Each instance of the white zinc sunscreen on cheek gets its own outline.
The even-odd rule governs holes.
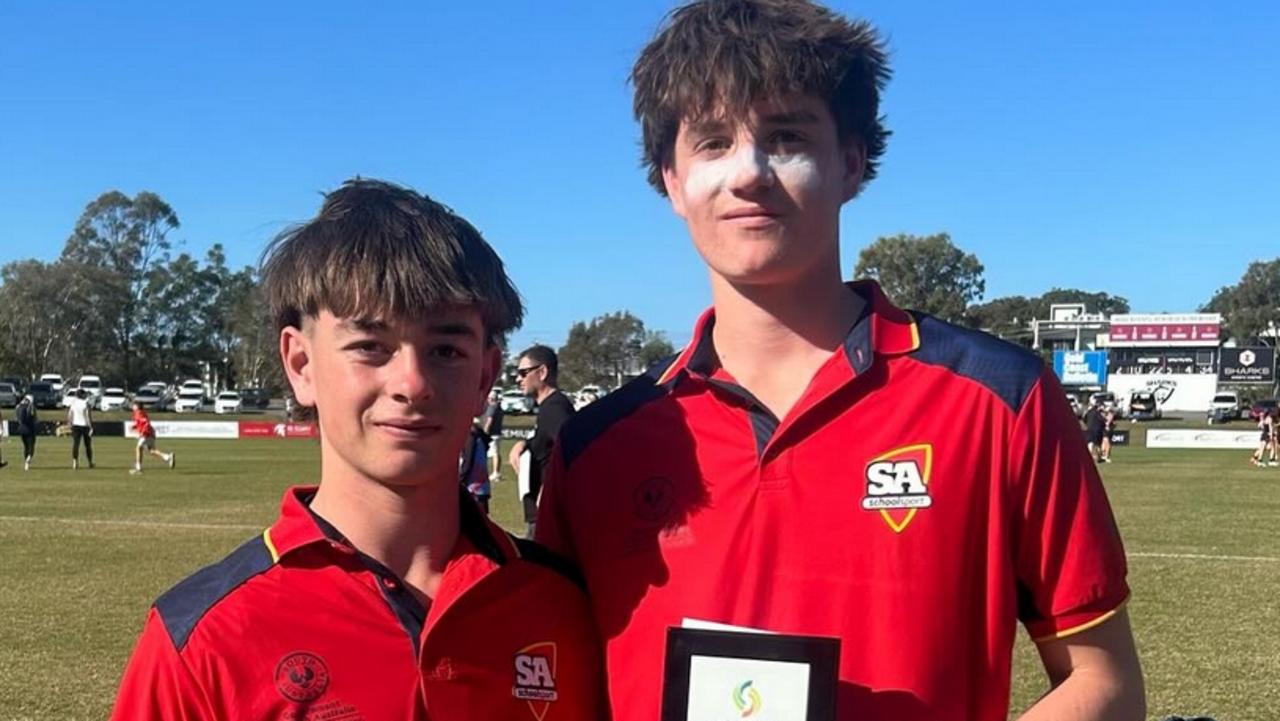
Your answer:
[[[740,177],[748,177],[752,174],[770,176],[774,182],[779,182],[786,188],[808,188],[820,183],[820,172],[814,159],[806,154],[769,155],[754,147],[743,147],[734,153],[693,164],[685,182],[685,196],[691,198],[709,198],[735,184]]]

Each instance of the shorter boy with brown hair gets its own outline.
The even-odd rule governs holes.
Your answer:
[[[262,288],[278,330],[280,358],[298,404],[314,409],[320,431],[320,483],[286,489],[279,519],[220,562],[197,573],[158,598],[123,679],[113,718],[123,721],[196,720],[362,719],[370,721],[505,721],[522,717],[561,721],[597,719],[604,700],[600,645],[580,582],[571,567],[538,545],[514,538],[487,519],[458,482],[459,454],[501,365],[500,339],[519,324],[524,311],[497,255],[471,224],[430,198],[386,182],[356,179],[327,195],[316,218],[277,237],[262,263]]]
[[[132,413],[132,422],[138,435],[138,440],[134,450],[135,462],[130,474],[142,474],[142,459],[144,450],[153,456],[162,460],[172,469],[175,465],[175,454],[160,452],[156,446],[156,432],[141,404],[135,400],[131,403]]]

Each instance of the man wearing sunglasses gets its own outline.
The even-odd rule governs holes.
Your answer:
[[[520,457],[528,450],[531,454],[528,490],[522,498],[528,538],[532,539],[535,531],[538,503],[544,472],[549,464],[556,439],[562,426],[575,412],[572,402],[557,388],[558,359],[554,350],[544,345],[534,345],[521,353],[516,370],[517,382],[522,392],[534,399],[537,409],[535,432],[530,439],[517,442],[509,454],[509,464],[519,473]]]

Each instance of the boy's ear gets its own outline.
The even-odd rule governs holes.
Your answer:
[[[866,156],[865,146],[861,141],[852,140],[847,143],[842,155],[844,168],[843,181],[843,201],[847,202],[857,195],[865,172]]]
[[[311,349],[311,340],[307,333],[296,327],[289,326],[280,330],[279,347],[281,361],[297,402],[304,406],[314,406],[316,393],[312,377],[310,361]]]
[[[667,196],[670,201],[674,211],[679,217],[688,219],[685,213],[684,199],[680,182],[679,177],[672,165],[664,165],[662,169],[662,177]]]

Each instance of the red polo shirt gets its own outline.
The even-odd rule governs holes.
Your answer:
[[[433,602],[425,609],[390,570],[353,548],[338,532],[306,508],[314,489],[296,488],[286,492],[278,521],[216,565],[203,569],[160,597],[154,606],[124,676],[112,718],[121,721],[172,720],[335,721],[483,721],[583,721],[598,718],[603,688],[598,642],[582,592],[544,548],[512,538],[481,516],[469,498],[462,498],[462,532]]]
[[[1006,718],[1016,618],[1038,639],[1062,636],[1096,625],[1113,615],[1127,598],[1125,556],[1102,485],[1060,387],[1038,357],[1000,340],[893,307],[872,282],[850,286],[868,301],[868,308],[786,418],[776,419],[714,362],[711,311],[700,319],[690,344],[675,360],[583,410],[563,431],[537,526],[540,539],[579,563],[607,650],[610,698],[615,721],[650,721],[659,715],[665,629],[692,618],[789,633],[841,637],[837,719],[1002,721]]]

